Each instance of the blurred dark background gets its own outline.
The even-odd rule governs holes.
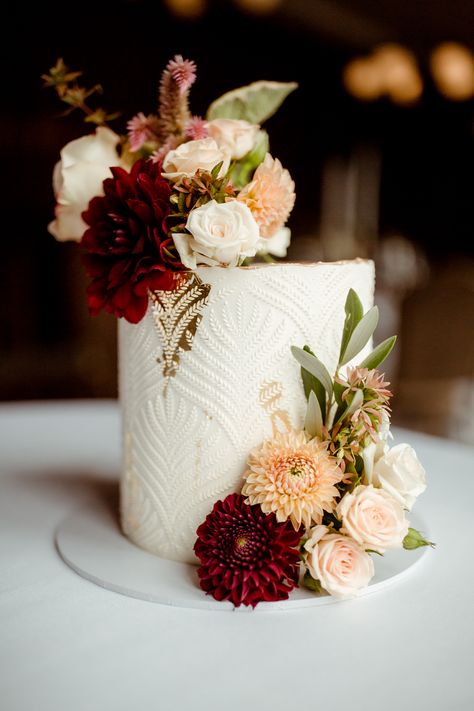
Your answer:
[[[71,68],[83,70],[86,84],[101,83],[105,92],[99,103],[123,115],[112,127],[119,133],[136,112],[155,110],[158,80],[167,61],[178,52],[198,63],[198,79],[192,92],[192,112],[203,115],[212,100],[227,90],[262,78],[298,82],[300,86],[268,124],[272,151],[293,174],[298,198],[290,223],[293,239],[290,260],[374,257],[377,265],[377,300],[384,313],[377,340],[398,331],[400,347],[386,367],[397,392],[393,414],[398,423],[474,443],[474,319],[473,186],[474,4],[468,0],[401,2],[394,0],[120,0],[68,5],[46,2],[27,10],[21,5],[9,8],[1,44],[3,104],[0,137],[3,161],[2,258],[0,262],[0,396],[1,400],[116,396],[115,319],[107,316],[89,319],[84,293],[85,283],[77,244],[57,244],[45,229],[53,214],[52,169],[64,144],[90,130],[78,112],[60,119],[62,109],[53,92],[42,90],[40,76],[62,56]]]

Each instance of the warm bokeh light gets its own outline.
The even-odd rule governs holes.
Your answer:
[[[343,74],[343,81],[347,91],[360,100],[373,101],[386,94],[395,103],[404,105],[416,102],[421,96],[423,89],[423,84],[414,55],[408,50],[400,45],[390,43],[379,47],[369,57],[353,59],[345,68]]]
[[[379,67],[372,57],[367,58],[357,58],[348,63],[344,69],[343,74],[343,82],[348,92],[358,99],[366,101],[370,101],[379,99],[383,92],[382,77]]]
[[[261,14],[259,15],[270,13],[277,9],[280,4],[281,4],[282,0],[234,0],[235,4],[239,6],[243,10],[250,12],[254,14]]]
[[[374,53],[374,60],[379,68],[383,90],[395,103],[408,104],[415,102],[421,97],[423,86],[414,54],[402,46],[394,43],[379,46]]]
[[[202,16],[205,12],[207,10],[208,4],[207,0],[164,0],[166,7],[176,16],[185,19],[196,19]]]
[[[471,98],[474,94],[474,57],[470,50],[462,45],[452,42],[440,44],[432,53],[431,58],[431,69],[434,80],[440,92],[450,99],[462,101]]]

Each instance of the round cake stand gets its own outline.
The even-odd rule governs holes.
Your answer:
[[[115,513],[111,506],[101,501],[94,501],[74,512],[60,524],[56,532],[56,544],[62,559],[79,575],[104,588],[128,596],[171,606],[222,611],[253,611],[243,606],[236,608],[229,602],[219,602],[204,593],[199,587],[196,566],[160,558],[137,547],[121,533]],[[411,551],[398,550],[389,552],[383,557],[375,556],[375,576],[363,595],[379,591],[408,574],[424,555],[426,547]],[[259,603],[254,612],[269,612],[329,604],[339,601],[326,594],[317,595],[302,587],[293,591],[288,600],[274,603]],[[416,516],[409,516],[413,526],[426,532],[426,528]]]

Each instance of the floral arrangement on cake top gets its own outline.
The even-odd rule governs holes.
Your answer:
[[[91,280],[87,290],[89,308],[92,316],[104,310],[135,324],[146,314],[150,290],[174,290],[181,273],[203,265],[230,267],[242,265],[256,256],[285,256],[291,233],[285,225],[295,202],[294,184],[288,171],[269,152],[269,136],[261,126],[277,109],[296,84],[260,81],[225,94],[210,105],[205,118],[192,115],[189,106],[189,92],[196,79],[196,65],[191,61],[176,55],[167,65],[160,80],[158,113],[145,116],[141,111],[127,123],[128,135],[121,138],[106,124],[118,116],[89,106],[89,100],[101,87],[87,89],[79,85],[80,72],[70,72],[61,59],[43,78],[46,86],[52,87],[71,110],[81,109],[87,122],[97,126],[94,133],[68,143],[61,151],[61,159],[55,167],[53,181],[57,203],[54,220],[48,227],[55,239],[81,241],[86,269]]]
[[[419,531],[411,527],[406,516],[426,486],[425,472],[414,451],[407,443],[389,448],[390,427],[389,384],[377,369],[393,349],[396,337],[389,338],[376,347],[357,367],[347,366],[367,345],[378,323],[378,309],[374,307],[365,314],[358,295],[351,288],[345,304],[346,314],[336,372],[333,377],[309,347],[290,349],[301,367],[302,383],[307,401],[306,417],[300,429],[280,431],[250,453],[240,493],[233,493],[217,503],[197,531],[195,552],[200,562],[198,573],[202,589],[219,600],[230,600],[236,607],[286,599],[291,591],[300,584],[317,593],[325,592],[339,599],[355,598],[368,585],[374,575],[373,555],[400,548],[411,550],[424,546],[434,546]]]

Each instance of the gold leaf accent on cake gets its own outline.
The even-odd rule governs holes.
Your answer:
[[[281,408],[280,403],[283,396],[283,386],[279,381],[263,382],[260,388],[259,399],[260,404],[271,419],[273,438],[278,432],[284,431],[290,431],[292,427],[289,413]]]
[[[176,288],[171,291],[150,291],[151,307],[155,325],[161,337],[162,343],[162,357],[157,359],[163,366],[163,372],[166,382],[177,374],[180,362],[180,353],[190,350],[205,308],[212,285],[204,283],[196,273],[177,274]]]

